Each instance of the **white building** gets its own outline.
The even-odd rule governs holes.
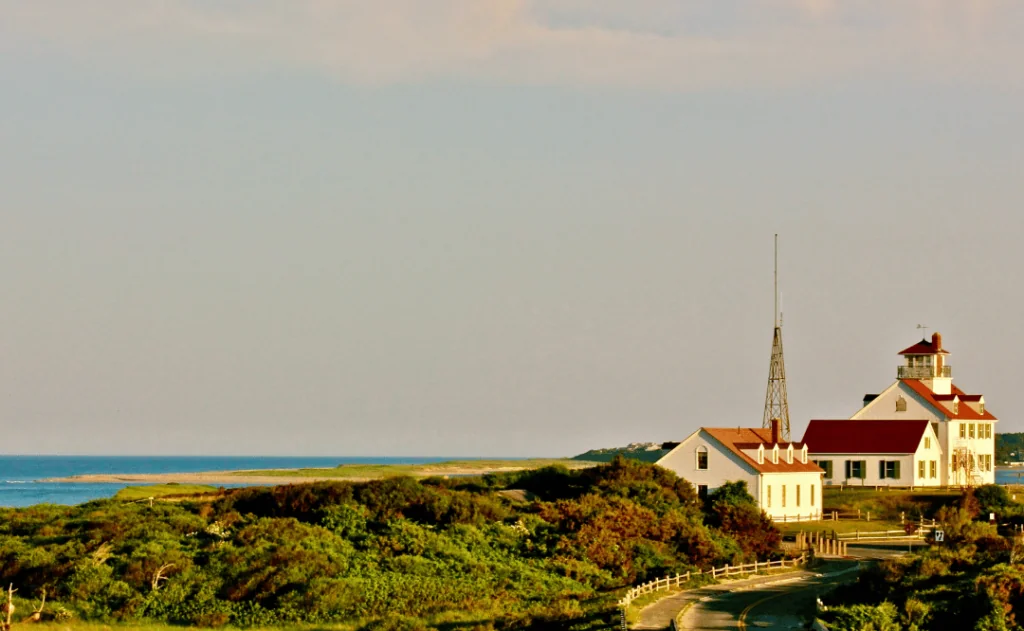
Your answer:
[[[779,441],[779,428],[776,420],[771,429],[733,428],[701,428],[676,446],[656,463],[694,484],[703,498],[727,482],[745,481],[751,494],[768,516],[774,520],[816,520],[821,518],[823,470],[810,461],[806,446],[801,443],[787,443]]]
[[[938,473],[941,486],[979,485],[994,482],[995,424],[998,419],[987,410],[983,395],[966,393],[952,383],[951,367],[946,364],[947,351],[942,348],[942,336],[935,332],[930,341],[924,340],[900,352],[905,359],[905,365],[898,367],[897,380],[879,395],[865,395],[863,407],[850,418],[857,420],[926,420],[930,423],[941,453]]]
[[[802,440],[807,447],[812,461],[824,470],[824,485],[899,486],[903,487],[942,486],[941,467],[943,450],[929,420],[811,420]]]

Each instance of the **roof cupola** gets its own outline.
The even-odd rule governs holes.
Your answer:
[[[925,338],[919,342],[903,350],[898,354],[904,357],[906,363],[898,368],[897,378],[903,380],[919,380],[923,382],[936,394],[949,394],[951,390],[951,367],[946,364],[946,357],[949,353],[942,346],[942,335],[935,331],[929,340]]]

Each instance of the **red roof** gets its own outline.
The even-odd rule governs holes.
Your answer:
[[[952,402],[954,395],[959,397],[962,402],[968,401],[973,402],[980,402],[981,395],[967,395],[955,385],[951,385],[951,395],[936,395],[919,380],[907,379],[902,381],[936,410],[944,414],[950,419],[965,420],[987,420],[994,421],[998,419],[987,410],[982,414],[976,411],[970,406],[963,403],[958,407],[958,413],[954,415]]]
[[[949,354],[948,352],[940,347],[936,348],[932,341],[922,339],[921,341],[899,352],[898,355],[922,355],[945,354]]]
[[[904,454],[915,453],[929,424],[928,420],[811,420],[804,435],[804,440],[811,454]]]
[[[771,429],[767,428],[760,429],[748,428],[705,428],[701,429],[714,438],[756,470],[762,473],[787,472],[822,472],[823,470],[812,462],[802,463],[796,453],[792,463],[787,463],[784,454],[780,454],[779,462],[775,464],[771,462],[770,452],[773,445],[771,441]],[[765,444],[766,453],[765,462],[760,464],[744,452],[743,449],[757,449],[760,444]],[[780,451],[786,451],[790,443],[779,443]],[[794,450],[799,451],[803,448],[803,443],[793,443]]]

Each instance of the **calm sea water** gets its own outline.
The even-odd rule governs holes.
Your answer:
[[[1024,467],[1021,467],[1010,470],[1003,470],[997,469],[995,473],[995,480],[997,484],[1019,484],[1024,483]]]
[[[0,456],[0,506],[15,507],[44,503],[72,505],[96,499],[110,497],[130,483],[53,483],[40,480],[83,474],[150,473],[177,473],[228,470],[318,467],[330,467],[350,463],[416,464],[443,461],[452,458],[264,457],[198,457],[80,456]],[[224,486],[246,486],[240,484]]]

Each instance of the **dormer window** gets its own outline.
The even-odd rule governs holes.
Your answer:
[[[979,413],[982,415],[986,414],[985,413],[985,404],[983,399],[979,403]]]
[[[953,414],[955,415],[959,415],[959,413],[960,401],[958,397],[954,397],[952,404]]]
[[[787,463],[792,465],[793,461],[794,451],[792,443],[791,445],[790,443],[787,449]]]
[[[772,457],[772,463],[774,464],[778,464],[779,456],[779,449],[778,444],[775,444],[773,448]]]
[[[807,464],[808,460],[808,449],[806,444],[802,447],[801,452],[801,461],[803,464]]]
[[[702,445],[696,448],[696,470],[708,470],[708,449]]]
[[[760,444],[758,449],[757,460],[758,464],[764,464],[764,458],[765,454],[764,445]]]

